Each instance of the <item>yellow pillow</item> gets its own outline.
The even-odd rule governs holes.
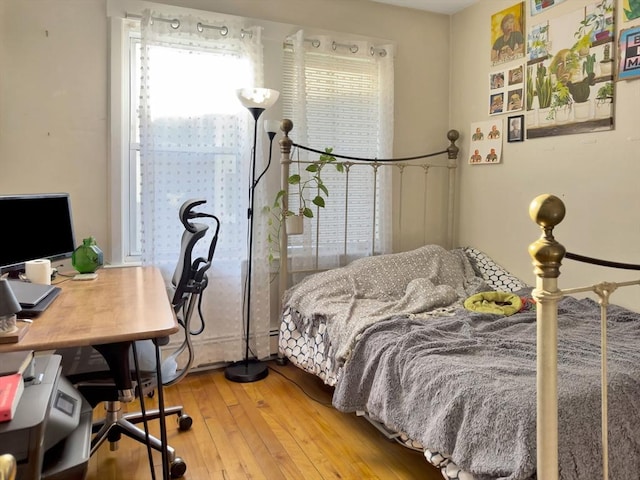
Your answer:
[[[495,291],[488,291],[475,294],[466,299],[464,303],[464,307],[469,310],[477,312],[489,313],[508,316],[518,312],[522,307],[522,302],[520,297],[511,293]]]

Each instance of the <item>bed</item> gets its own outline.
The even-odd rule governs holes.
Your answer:
[[[606,305],[612,284],[560,292],[556,284],[565,249],[553,239],[552,228],[565,214],[556,197],[546,196],[532,204],[532,217],[541,227],[544,235],[530,247],[537,277],[535,288],[509,274],[488,256],[472,247],[453,248],[430,244],[412,250],[358,259],[346,265],[309,275],[284,291],[279,343],[281,355],[334,387],[333,405],[339,410],[363,415],[389,437],[418,450],[449,479],[505,479],[516,480],[543,479],[636,478],[640,475],[640,355],[640,315],[613,305],[607,307],[605,323],[608,356],[600,357],[602,302]],[[577,299],[563,294],[589,290],[605,292],[606,300]],[[600,382],[603,370],[608,382]]]

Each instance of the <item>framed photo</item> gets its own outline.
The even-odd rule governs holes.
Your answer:
[[[524,133],[523,129],[524,123],[524,115],[518,115],[514,116],[508,116],[508,133],[507,138],[508,142],[520,142],[524,140]]]

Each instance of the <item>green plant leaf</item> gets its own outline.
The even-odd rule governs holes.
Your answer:
[[[325,183],[318,183],[318,188],[327,196],[329,196],[329,193],[327,187],[323,184]]]
[[[307,166],[305,170],[313,173],[317,172],[319,169],[318,165],[314,163]]]
[[[309,208],[307,207],[302,210],[302,215],[305,217],[309,218],[313,218],[313,211]]]
[[[341,173],[345,172],[344,171],[344,164],[342,163],[336,163],[335,166],[336,170]]]
[[[319,207],[325,207],[325,202],[324,198],[319,195],[314,198],[313,197],[312,203]]]
[[[288,179],[288,183],[292,185],[299,184],[301,179],[301,178],[299,174],[291,174]]]

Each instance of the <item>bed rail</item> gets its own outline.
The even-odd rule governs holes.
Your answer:
[[[408,157],[383,159],[379,158],[370,159],[331,153],[344,166],[344,196],[345,200],[344,223],[344,237],[342,247],[343,258],[347,258],[348,232],[347,224],[348,220],[347,206],[349,202],[349,186],[355,176],[365,169],[373,172],[374,187],[369,200],[374,220],[376,209],[380,207],[376,193],[376,184],[378,171],[383,168],[393,168],[396,176],[393,186],[397,209],[393,212],[394,230],[402,232],[402,209],[406,207],[403,201],[403,192],[408,175],[418,172],[423,174],[424,181],[422,207],[422,222],[424,226],[422,236],[423,244],[427,242],[428,223],[430,214],[427,197],[427,193],[431,187],[430,176],[431,169],[447,169],[446,185],[438,185],[446,194],[445,207],[446,230],[443,235],[446,248],[452,247],[454,232],[455,184],[458,150],[455,143],[459,136],[459,131],[451,130],[446,134],[450,144],[440,151]],[[292,164],[312,164],[317,162],[292,158],[292,153],[295,148],[321,155],[326,152],[294,143],[289,135],[293,128],[293,121],[284,118],[281,123],[280,128],[284,134],[279,142],[281,154],[281,189],[288,193],[281,198],[283,211],[289,211],[288,199],[290,168]],[[291,267],[289,252],[290,247],[289,236],[285,221],[279,231],[279,298],[281,299],[290,282],[291,275],[295,273],[311,273],[325,269],[319,265],[318,241],[316,237],[316,248],[311,268],[295,269]],[[376,244],[376,224],[372,221],[371,230],[371,237],[368,254],[373,255],[381,252]],[[322,216],[318,214],[312,218],[317,238],[322,226]],[[443,156],[447,161],[433,161],[432,157]],[[441,209],[438,204],[432,208]]]
[[[532,258],[536,277],[536,286],[532,294],[537,303],[537,478],[548,480],[557,480],[559,475],[558,462],[558,408],[557,385],[557,334],[558,302],[565,295],[587,292],[592,292],[597,295],[601,310],[601,426],[603,479],[608,480],[608,443],[607,364],[607,308],[611,294],[620,287],[636,285],[640,285],[640,280],[623,282],[603,282],[589,286],[560,290],[558,286],[558,279],[563,258],[611,267],[638,270],[640,266],[602,260],[566,252],[565,247],[553,238],[553,228],[563,220],[566,213],[564,203],[556,196],[546,194],[536,197],[530,204],[529,213],[532,220],[542,228],[542,236],[528,247]]]

